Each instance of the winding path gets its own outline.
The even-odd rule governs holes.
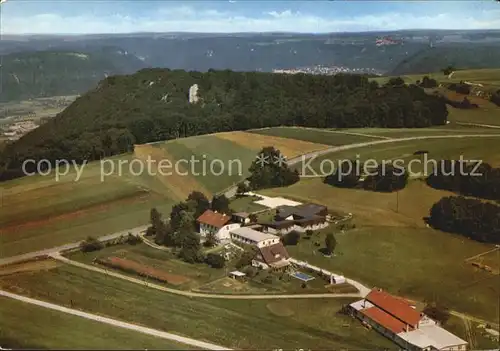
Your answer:
[[[27,297],[0,290],[0,296],[17,300],[26,303],[53,310],[91,320],[121,328],[127,329],[160,338],[170,340],[203,349],[210,350],[232,350],[232,349],[206,342],[181,336],[163,331],[145,327],[138,325],[89,313],[74,309]]]

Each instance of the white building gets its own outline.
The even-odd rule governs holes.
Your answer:
[[[215,212],[211,210],[206,210],[197,220],[199,227],[199,232],[202,238],[206,237],[210,233],[214,233],[218,242],[226,242],[230,240],[230,231],[240,227],[242,225],[238,223],[231,223],[231,217],[225,214]]]
[[[270,234],[264,233],[248,227],[240,227],[230,231],[230,236],[232,241],[246,244],[250,245],[254,245],[259,248],[269,246],[280,243],[280,237]]]
[[[433,320],[424,314],[419,312],[407,301],[389,294],[380,290],[374,289],[363,299],[350,304],[349,308],[352,314],[366,324],[371,326],[376,330],[406,350],[415,351],[434,351],[438,350],[455,351],[466,351],[468,343],[442,328]]]

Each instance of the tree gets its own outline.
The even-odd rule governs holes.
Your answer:
[[[236,192],[238,196],[242,196],[249,191],[250,191],[250,187],[244,182],[242,182],[238,184],[237,188],[237,192]]]
[[[290,170],[283,156],[280,151],[271,146],[263,148],[251,165],[249,169],[250,175],[249,179],[250,187],[253,189],[260,189],[274,187],[282,187],[291,185],[299,181],[300,177],[297,170]]]
[[[357,186],[359,182],[360,176],[361,165],[359,160],[351,161],[343,161],[338,168],[334,170],[331,175],[325,176],[324,183],[335,186],[345,188],[352,188]]]
[[[217,238],[216,233],[211,231],[212,232],[207,233],[206,236],[204,244],[204,246],[209,247],[213,247],[217,245]]]
[[[189,201],[193,201],[195,203],[194,218],[197,218],[207,210],[210,208],[210,202],[206,196],[201,192],[197,191],[193,191],[188,195],[187,199],[188,203]]]
[[[444,75],[448,75],[455,71],[456,70],[453,66],[449,65],[451,66],[447,66],[446,68],[442,69],[442,71]]]
[[[223,194],[219,196],[215,195],[214,196],[211,205],[211,209],[220,213],[230,214],[231,212],[230,208],[229,207],[229,199]]]
[[[148,228],[148,231],[151,235],[155,235],[155,239],[154,239],[157,244],[162,244],[165,242],[166,230],[165,223],[163,222],[161,214],[158,212],[156,208],[152,208],[150,212],[150,219],[151,227]]]
[[[325,242],[326,249],[329,254],[332,254],[334,251],[337,245],[337,242],[335,237],[333,233],[332,234],[331,232],[326,235]]]
[[[252,261],[255,257],[257,253],[257,249],[256,248],[252,246],[252,247],[247,249],[244,251],[235,265],[236,268],[239,269],[243,267],[251,265]]]
[[[439,305],[435,303],[430,303],[432,304],[427,304],[423,311],[423,313],[430,317],[432,319],[439,322],[441,325],[445,325],[447,321],[448,321],[450,317],[450,313],[448,309],[446,307]]]
[[[257,222],[258,218],[259,217],[255,214],[253,213],[249,215],[249,219],[251,223],[253,223]]]
[[[205,259],[205,262],[210,266],[213,268],[223,268],[225,265],[225,258],[220,255],[212,253],[208,253]]]
[[[179,253],[179,257],[186,262],[193,263],[200,262],[201,260],[200,250],[201,248],[199,235],[193,232],[188,232],[183,236],[181,249]]]
[[[283,244],[289,246],[293,246],[297,245],[300,239],[300,233],[294,230],[286,234],[282,237]]]
[[[393,77],[395,78],[390,78],[386,84],[386,86],[404,86],[405,84],[404,80],[400,77]]]
[[[80,250],[83,252],[91,252],[100,250],[103,248],[103,244],[100,241],[93,237],[90,236],[80,243]]]
[[[173,206],[170,215],[170,223],[172,230],[177,231],[179,227],[179,225],[181,221],[182,216],[182,212],[185,212],[189,210],[189,205],[185,202],[181,202]]]

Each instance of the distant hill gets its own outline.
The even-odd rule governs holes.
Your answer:
[[[47,159],[53,161],[61,158],[80,162],[93,160],[133,150],[134,144],[219,132],[285,125],[316,127],[424,127],[432,125],[444,125],[447,115],[446,105],[439,98],[428,95],[420,87],[394,86],[380,87],[374,82],[369,82],[368,78],[356,75],[317,76],[301,74],[293,75],[251,72],[211,71],[207,73],[160,69],[144,69],[132,75],[109,77],[100,82],[96,88],[81,96],[57,116],[12,144],[7,145],[0,156],[0,180],[21,176],[20,170],[24,159]],[[188,102],[189,91],[194,84],[198,84],[200,101],[194,105]]]
[[[45,51],[18,53],[9,54],[2,57],[2,73],[0,102],[61,95],[74,95],[82,93],[93,87],[101,80],[111,75],[132,73],[146,66],[143,61],[117,48],[105,47],[86,51]]]
[[[400,62],[388,75],[399,75],[423,73],[437,72],[449,66],[459,69],[499,68],[500,68],[500,45],[469,44],[467,45],[452,45],[440,46],[419,51]]]

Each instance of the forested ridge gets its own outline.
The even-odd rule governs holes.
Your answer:
[[[415,86],[379,86],[365,77],[353,75],[319,76],[301,74],[287,75],[254,72],[210,71],[205,73],[180,71],[172,71],[165,69],[145,69],[131,75],[109,77],[100,82],[96,88],[81,96],[60,114],[14,143],[7,146],[0,156],[0,180],[22,176],[21,165],[25,159],[47,159],[51,161],[62,158],[79,162],[94,160],[132,150],[135,144],[217,132],[286,125],[326,128],[331,127],[425,127],[445,124],[448,114],[445,103],[438,97],[427,95],[422,88]],[[198,83],[200,101],[194,105],[188,102],[189,87]]]
[[[147,66],[136,57],[114,47],[103,47],[79,51],[61,50],[53,50],[17,53],[2,56],[2,73],[0,102],[64,95],[76,95],[91,89],[101,80],[109,75],[132,73]]]

